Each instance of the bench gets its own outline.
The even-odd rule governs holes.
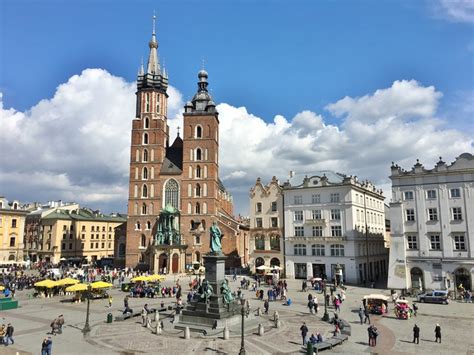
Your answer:
[[[127,319],[133,318],[141,315],[141,311],[137,311],[139,312],[135,312],[123,314],[120,315],[115,317],[115,321],[123,321]]]
[[[205,329],[195,328],[189,327],[189,330],[192,332],[202,333],[203,335],[207,335],[207,331]],[[180,326],[178,325],[173,328],[178,329],[184,331],[186,327],[184,326]],[[221,333],[220,331],[219,333]]]

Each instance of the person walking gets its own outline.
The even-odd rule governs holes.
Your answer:
[[[368,345],[371,346],[372,346],[373,342],[373,330],[372,325],[369,325],[368,329],[367,327],[368,337]]]
[[[438,338],[440,343],[441,343],[441,328],[439,324],[436,324],[435,331],[435,342],[438,342]],[[8,334],[8,331],[7,332]]]
[[[6,334],[4,340],[5,345],[8,346],[10,343],[11,341],[11,344],[14,344],[14,340],[13,337],[14,329],[13,327],[9,322],[6,329]]]
[[[303,346],[306,345],[306,336],[307,338],[308,329],[304,321],[303,324],[300,328],[301,334],[303,341]]]
[[[142,326],[146,327],[148,322],[148,315],[149,311],[148,306],[146,303],[143,308],[141,313],[142,321]]]
[[[361,326],[363,324],[364,312],[364,311],[362,307],[360,307],[358,313],[360,321]]]
[[[52,342],[51,337],[50,337],[43,339],[41,350],[41,355],[51,355],[52,346]]]
[[[62,334],[62,330],[64,323],[64,317],[61,313],[61,316],[60,314],[57,320],[58,320],[58,334]]]
[[[269,308],[269,302],[267,298],[264,302],[265,315],[266,314],[268,314]]]
[[[364,316],[365,316],[364,320],[364,324],[368,321],[369,326],[371,324],[370,319],[370,315],[367,307],[365,307],[364,312]]]
[[[372,331],[373,338],[372,340],[374,348],[377,344],[377,338],[379,334],[377,327],[374,325],[372,325]]]
[[[416,303],[413,303],[413,314],[415,318],[417,315],[418,307]]]
[[[419,344],[419,339],[420,329],[417,325],[416,323],[413,328],[413,342],[414,344],[416,340],[416,344]]]

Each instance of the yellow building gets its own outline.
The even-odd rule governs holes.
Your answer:
[[[65,259],[78,258],[85,258],[90,263],[105,257],[114,257],[116,228],[126,222],[126,217],[119,214],[106,215],[86,208],[79,208],[74,210],[62,209],[56,209],[38,218],[39,213],[32,213],[27,222],[27,230],[32,232],[37,231],[36,238],[29,236],[27,245],[25,247],[29,256],[33,262],[41,260],[56,264]]]
[[[10,261],[23,261],[24,237],[25,217],[29,212],[21,208],[18,201],[14,201],[10,203],[4,197],[0,197],[0,263]]]

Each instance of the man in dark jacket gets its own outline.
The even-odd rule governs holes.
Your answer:
[[[416,323],[413,328],[413,343],[415,343],[415,340],[418,345],[419,343],[419,339],[420,329],[417,325]]]
[[[370,319],[370,315],[367,307],[365,307],[364,312],[365,317],[364,321],[364,325],[368,320],[369,325],[371,324]]]
[[[303,345],[306,345],[306,339],[308,331],[308,329],[305,323],[303,323],[303,324],[300,328],[301,334],[303,341]]]
[[[435,338],[436,336],[435,342],[438,342],[438,338],[440,343],[441,343],[441,328],[439,324],[436,324],[435,331]],[[7,334],[8,332],[8,327],[7,329]]]
[[[14,330],[13,326],[9,323],[8,323],[6,331],[5,341],[5,345],[8,346],[10,343],[11,341],[11,344],[14,344],[13,334]]]

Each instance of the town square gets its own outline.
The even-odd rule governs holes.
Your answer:
[[[474,80],[473,49],[474,4],[473,0],[391,1],[252,1],[182,0],[178,1],[4,0],[0,4],[0,354],[270,354],[365,353],[398,354],[473,354],[474,194]]]

